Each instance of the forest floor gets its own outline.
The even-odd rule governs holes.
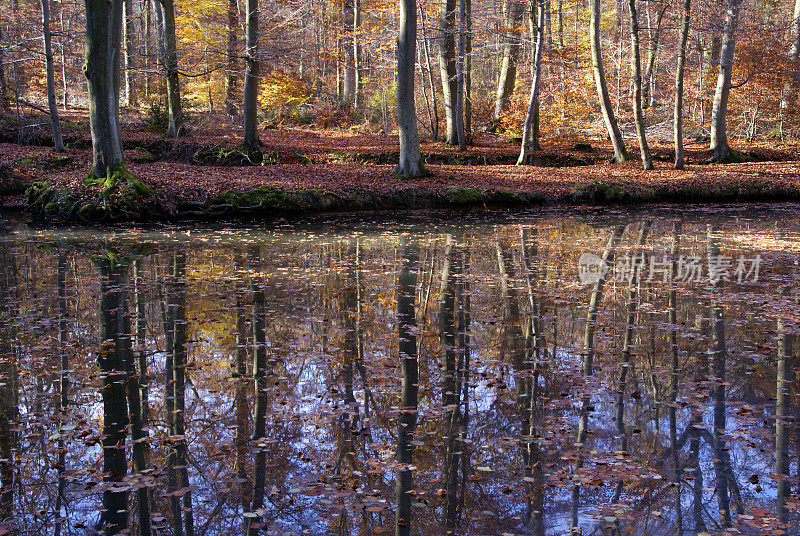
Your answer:
[[[176,141],[169,140],[147,129],[144,121],[135,121],[122,127],[127,169],[158,195],[167,215],[220,216],[240,212],[238,208],[302,210],[432,206],[521,205],[544,202],[732,201],[771,199],[800,200],[800,155],[797,144],[784,144],[771,140],[749,142],[744,146],[734,143],[739,162],[727,164],[708,164],[707,142],[690,139],[686,144],[686,170],[676,171],[672,164],[672,143],[653,141],[654,171],[643,172],[634,140],[628,140],[633,158],[624,164],[610,164],[611,144],[597,137],[543,138],[533,166],[514,166],[520,142],[481,132],[466,153],[440,142],[423,142],[421,149],[429,177],[409,180],[398,178],[392,172],[397,159],[398,143],[396,136],[307,128],[262,129],[259,134],[263,144],[263,162],[253,166],[246,155],[229,151],[239,143],[241,128],[222,115]],[[93,194],[84,183],[91,161],[91,142],[86,122],[79,114],[65,125],[66,153],[52,153],[46,129],[28,137],[29,145],[12,144],[12,131],[0,131],[0,176],[0,207],[24,207],[28,201],[22,193],[33,182],[45,181],[52,187],[85,196]],[[287,200],[286,195],[313,194]]]

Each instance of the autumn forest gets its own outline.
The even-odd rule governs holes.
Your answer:
[[[0,536],[800,536],[800,0],[4,0],[0,4]]]

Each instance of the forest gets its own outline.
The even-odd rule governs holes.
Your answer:
[[[200,0],[89,2],[12,0],[0,9],[0,100],[4,205],[23,205],[44,219],[144,219],[146,214],[219,216],[257,205],[276,210],[298,205],[325,206],[331,202],[308,193],[319,189],[332,193],[341,208],[410,202],[386,197],[386,190],[424,189],[428,206],[468,200],[499,205],[505,197],[522,206],[545,199],[571,197],[613,201],[653,197],[665,200],[724,198],[796,198],[800,29],[800,3],[787,1],[594,0],[387,2],[360,0],[334,2],[251,0],[245,2]],[[373,194],[371,201],[352,194],[356,188]],[[269,204],[277,194],[291,202]]]
[[[800,0],[83,0],[4,0],[0,5],[0,536],[800,536]]]

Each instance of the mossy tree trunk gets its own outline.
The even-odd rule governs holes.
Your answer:
[[[631,39],[631,66],[633,90],[632,102],[633,114],[643,167],[646,170],[653,170],[653,165],[646,137],[646,134],[642,109],[642,83],[638,15],[637,11],[636,0],[629,0],[629,16]]]
[[[400,0],[400,25],[397,46],[397,91],[396,96],[397,118],[400,146],[398,165],[394,172],[406,178],[422,176],[424,169],[420,162],[420,153],[415,105],[415,80],[414,75],[416,56],[417,12],[415,0]]]
[[[89,107],[89,120],[91,132],[93,153],[92,173],[97,177],[104,177],[123,166],[123,155],[119,124],[119,66],[122,18],[122,2],[118,0],[111,2],[107,0],[85,0],[86,14],[85,57],[83,71],[87,80]]]
[[[600,0],[592,0],[592,7],[590,15],[590,34],[591,56],[594,80],[605,125],[614,149],[613,162],[621,163],[627,161],[629,157],[622,135],[616,120],[608,90],[603,63],[600,40],[600,22],[601,17]]]
[[[727,126],[726,122],[728,102],[731,86],[732,71],[734,59],[736,36],[740,8],[742,0],[727,0],[722,46],[719,56],[719,70],[712,111],[710,149],[713,153],[712,161],[725,162],[730,158],[730,148],[727,135]]]
[[[521,40],[521,28],[524,5],[520,0],[508,0],[503,3],[503,19],[505,23],[505,40],[495,101],[493,120],[498,122],[513,93],[516,82],[517,66],[522,45]]]
[[[48,108],[53,139],[53,150],[57,152],[61,152],[65,149],[60,127],[57,102],[56,103],[54,66],[52,48],[52,35],[50,27],[50,17],[49,0],[41,0],[42,26],[46,72],[46,89]]]
[[[259,7],[258,0],[247,0],[246,9],[246,32],[244,88],[243,101],[243,120],[244,132],[242,146],[244,150],[251,150],[258,149],[261,145],[257,130],[257,100],[259,69],[258,49]]]
[[[690,25],[690,18],[691,0],[683,0],[682,19],[679,37],[678,54],[675,78],[675,85],[673,123],[674,142],[675,154],[675,169],[684,169],[685,162],[684,155],[683,130],[683,106],[684,74],[686,59],[686,47]]]
[[[531,40],[536,37],[530,98],[523,128],[522,140],[520,154],[517,161],[518,165],[529,164],[531,152],[539,149],[538,136],[538,104],[542,73],[542,58],[544,50],[544,28],[545,0],[537,0],[537,12],[534,18],[533,5],[531,7],[531,22],[530,26]]]

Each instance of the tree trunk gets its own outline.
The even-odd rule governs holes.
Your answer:
[[[730,149],[727,136],[726,120],[728,100],[731,86],[732,69],[734,61],[735,42],[739,11],[742,0],[727,0],[727,5],[722,46],[719,58],[719,66],[718,79],[713,104],[711,122],[711,134],[710,149],[713,153],[712,161],[725,162],[730,158]]]
[[[726,432],[725,382],[727,353],[724,323],[724,309],[718,302],[719,298],[712,296],[710,309],[711,337],[712,341],[711,350],[714,377],[716,381],[712,387],[713,411],[713,424],[714,428],[712,449],[714,458],[713,464],[717,480],[716,485],[719,509],[722,516],[722,527],[731,527],[730,501],[729,494],[729,472],[725,462],[725,441],[723,436]],[[712,259],[720,259],[719,239],[715,236],[713,227],[709,224],[708,229],[707,252],[709,263],[709,276],[717,294],[721,286],[722,280],[711,271]]]
[[[593,73],[603,119],[614,149],[614,156],[612,161],[618,163],[625,162],[629,157],[622,135],[613,112],[612,104],[609,96],[602,58],[600,42],[600,0],[592,0],[592,8],[590,18],[590,36]]]
[[[188,475],[188,447],[185,428],[185,386],[186,382],[187,356],[186,282],[185,278],[186,268],[186,253],[180,252],[174,255],[173,276],[173,305],[174,309],[172,387],[172,392],[174,407],[173,430],[173,448],[177,481],[182,497],[183,529],[185,536],[194,536],[192,497]]]
[[[525,122],[524,121],[520,154],[517,161],[517,165],[530,164],[531,152],[539,149],[538,142],[538,129],[534,133],[534,121],[538,122],[537,106],[542,76],[542,59],[544,48],[544,21],[545,5],[544,0],[537,0],[537,12],[534,25],[533,4],[531,8],[531,39],[533,43],[534,33],[536,38],[533,67],[533,72],[530,97]]]
[[[87,82],[89,105],[89,120],[91,132],[93,153],[92,173],[97,177],[105,177],[123,165],[123,155],[120,135],[118,102],[119,96],[119,64],[121,37],[122,15],[121,1],[109,2],[105,0],[85,0],[86,14],[85,59],[83,69]]]
[[[129,423],[126,396],[126,383],[125,346],[130,343],[129,325],[126,307],[125,291],[126,267],[120,265],[115,258],[102,258],[98,263],[101,278],[100,303],[100,330],[99,337],[101,346],[97,361],[102,376],[103,426],[103,464],[104,482],[122,483],[127,472],[125,444],[127,427]],[[126,486],[111,487],[103,492],[103,509],[99,520],[105,534],[112,535],[119,534],[128,529],[128,492]],[[117,6],[120,15],[119,19],[121,24],[121,7]]]
[[[631,59],[633,90],[633,113],[642,162],[644,170],[653,170],[653,165],[648,146],[642,110],[642,88],[641,65],[638,18],[636,4],[636,0],[629,0],[630,25],[632,50]]]
[[[677,405],[679,386],[679,350],[677,340],[677,292],[675,281],[678,276],[679,263],[678,258],[681,222],[673,222],[673,242],[670,254],[671,260],[669,278],[670,288],[668,296],[668,311],[667,320],[670,327],[669,335],[670,357],[670,379],[669,431],[673,470],[673,480],[675,494],[676,524],[677,536],[683,536],[683,519],[681,493],[682,471],[679,460],[679,448],[677,442]]]
[[[5,112],[9,110],[8,90],[5,76],[4,57],[5,46],[0,46],[0,111]],[[0,27],[0,42],[2,42],[2,27]]]
[[[493,120],[498,122],[513,93],[516,82],[517,65],[521,48],[520,28],[524,6],[520,0],[507,0],[503,6],[504,13],[506,41],[504,46],[499,78],[497,87]]]
[[[397,119],[400,145],[399,162],[394,172],[406,178],[422,176],[424,169],[420,162],[420,154],[415,106],[414,74],[416,55],[417,14],[416,0],[400,0],[400,24],[397,45],[397,91],[396,95]]]
[[[251,274],[250,289],[253,297],[252,318],[253,343],[254,347],[253,373],[255,396],[253,435],[254,444],[266,437],[266,422],[268,398],[267,353],[266,330],[266,312],[264,282],[261,276],[261,249],[257,246],[248,247],[248,263]],[[255,456],[252,490],[249,512],[254,512],[262,508],[265,494],[267,453],[263,446],[258,446]],[[247,517],[247,536],[257,536],[261,530],[252,523],[259,518]]]
[[[682,21],[679,36],[678,54],[675,79],[674,113],[673,117],[674,137],[675,159],[675,169],[684,169],[683,118],[683,104],[684,72],[686,60],[686,46],[689,32],[690,22],[690,18],[691,0],[683,0]]]
[[[259,20],[259,0],[247,0],[246,17],[247,24],[246,31],[245,62],[244,93],[243,111],[244,117],[244,134],[242,146],[246,150],[258,149],[261,144],[257,131],[257,88],[259,73],[258,44]]]
[[[66,254],[59,251],[57,262],[57,294],[58,316],[58,345],[60,361],[59,382],[58,414],[61,419],[66,415],[69,402],[69,355],[66,349],[68,342],[68,327],[66,289],[67,261]],[[64,438],[60,437],[58,441],[58,478],[57,491],[54,510],[56,517],[53,536],[60,536],[66,518],[62,515],[62,508],[66,501],[66,480],[65,476],[66,464],[66,450]],[[5,359],[5,356],[0,356],[0,359]],[[0,333],[0,337],[6,334]]]
[[[599,279],[595,282],[588,307],[584,334],[582,375],[584,380],[593,375],[593,360],[595,349],[595,336],[597,316],[603,293],[607,273],[601,271]],[[588,394],[584,394],[581,401],[580,413],[576,441],[576,448],[583,448],[587,437],[591,399]],[[618,225],[613,229],[601,259],[601,267],[610,267],[614,259],[615,250],[625,230],[624,226]],[[571,492],[570,515],[570,530],[573,534],[578,526],[578,516],[580,493],[580,485],[573,485]],[[575,466],[575,470],[581,469],[584,464],[583,458],[579,457]]]
[[[456,0],[443,0],[441,5],[440,18],[439,59],[446,118],[446,132],[445,143],[452,145],[458,145],[458,134],[457,130],[458,116],[461,112],[458,107],[458,85],[455,52],[455,30]]]
[[[790,78],[783,87],[782,97],[780,106],[781,118],[781,129],[784,114],[786,113],[790,105],[790,101],[793,96],[796,100],[796,90],[800,83],[800,0],[795,0],[791,30],[792,43],[790,49],[789,56]],[[2,74],[0,71],[0,78]]]
[[[412,497],[409,493],[412,481],[413,443],[417,420],[418,396],[418,358],[416,334],[417,329],[415,299],[419,265],[419,244],[403,234],[400,245],[401,266],[398,274],[397,293],[398,338],[399,356],[402,374],[402,385],[400,406],[401,414],[398,420],[396,460],[399,464],[396,477],[395,494],[396,501],[395,524],[395,536],[408,536],[411,532],[411,507]],[[401,8],[401,20],[409,17],[410,13],[405,13]],[[402,5],[406,0],[401,0]]]
[[[227,4],[226,53],[225,104],[225,110],[228,115],[234,115],[236,112],[236,88],[238,81],[237,71],[238,69],[238,46],[237,29],[239,21],[237,0],[228,0]]]
[[[137,102],[137,98],[135,92],[134,71],[135,67],[134,61],[135,49],[135,37],[134,20],[132,12],[132,0],[123,0],[123,33],[125,68],[125,83],[124,87],[125,103],[128,106],[136,106]]]
[[[67,56],[68,42],[65,38],[60,48],[61,64],[62,94],[62,106],[64,111],[67,111],[68,99],[67,62]],[[64,6],[62,5],[59,12],[60,30],[62,34],[66,36],[68,32],[64,24]],[[0,67],[0,109],[2,106],[2,96],[1,94],[3,90],[2,70]],[[0,53],[0,64],[2,64],[2,53]]]
[[[650,36],[645,72],[642,89],[642,103],[643,107],[655,107],[655,63],[662,25],[663,18],[669,5],[666,1],[657,13],[654,29],[650,23],[649,8],[648,11],[648,23],[651,27],[649,32]]]
[[[342,45],[344,53],[344,71],[342,95],[342,102],[348,104],[352,103],[354,99],[356,78],[355,73],[355,42],[353,38],[355,18],[353,0],[343,0],[342,5],[343,34]]]
[[[141,476],[147,468],[148,442],[149,434],[142,416],[146,413],[142,409],[142,377],[137,371],[137,361],[134,357],[134,352],[129,338],[124,342],[125,364],[128,379],[126,385],[126,395],[128,403],[130,428],[131,433],[134,471]],[[139,528],[139,536],[151,536],[151,524],[149,502],[149,488],[144,486],[137,489],[136,493],[138,518],[136,524]],[[140,260],[133,265],[135,318],[136,320],[137,346],[143,344],[142,332],[144,331],[143,312],[143,303],[141,294],[139,274],[140,270]],[[123,320],[124,326],[123,333],[131,333],[131,326],[130,317],[126,316]],[[142,351],[140,347],[136,352],[140,362]]]
[[[632,355],[632,348],[637,312],[637,303],[640,273],[644,268],[644,262],[640,265],[634,264],[633,269],[627,282],[628,288],[627,295],[625,328],[623,337],[619,379],[617,391],[616,412],[616,421],[617,433],[620,439],[620,445],[619,450],[624,452],[628,451],[628,441],[624,418],[625,412],[625,393],[627,386],[627,377]],[[651,226],[651,220],[645,220],[639,224],[639,234],[636,241],[634,263],[643,258],[643,247]],[[617,483],[612,503],[619,503],[624,483],[621,479]]]
[[[422,30],[423,49],[427,70],[427,75],[429,87],[431,95],[431,103],[433,114],[432,134],[431,134],[433,141],[438,141],[439,137],[439,119],[435,87],[433,79],[431,60],[427,34],[426,30],[425,13],[425,9],[420,9],[419,13]]]
[[[464,0],[465,12],[465,26],[464,30],[465,38],[464,52],[463,99],[463,125],[466,144],[471,144],[473,139],[472,132],[472,93],[471,95],[472,84],[472,0]]]
[[[51,38],[49,0],[41,0],[42,24],[46,70],[46,87],[48,108],[53,139],[53,151],[62,153],[65,149],[60,127],[55,91],[55,80]]]
[[[163,32],[164,54],[163,60],[166,73],[167,99],[169,120],[166,136],[176,138],[183,134],[183,113],[181,100],[176,37],[175,15],[174,0],[159,0],[163,7]]]
[[[792,336],[787,332],[784,319],[779,318],[777,322],[778,350],[776,397],[775,417],[776,421],[775,434],[775,454],[776,460],[777,488],[776,507],[779,521],[784,524],[788,522],[788,512],[786,508],[786,501],[791,494],[788,480],[790,471],[789,466],[788,452],[789,442],[789,429],[792,424],[790,418],[791,396],[793,392],[793,376],[792,372],[793,360]]]
[[[362,55],[362,48],[359,33],[362,19],[361,6],[361,0],[354,0],[353,11],[354,16],[353,27],[353,37],[352,37],[354,56],[354,64],[353,68],[354,76],[354,87],[353,108],[357,110],[362,105],[363,81],[362,64],[363,60]]]
[[[457,56],[457,96],[456,103],[458,112],[456,116],[456,128],[458,145],[460,151],[466,151],[465,120],[464,114],[465,102],[465,83],[464,74],[466,57],[466,0],[459,0],[459,26]]]

